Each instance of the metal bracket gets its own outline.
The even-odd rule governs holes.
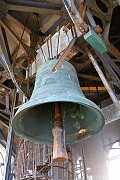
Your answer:
[[[66,50],[61,57],[52,70],[53,72],[57,72],[63,63],[65,59],[69,53],[71,49],[76,41],[76,35],[69,44],[69,45]]]

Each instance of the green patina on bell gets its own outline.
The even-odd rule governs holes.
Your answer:
[[[66,132],[66,143],[73,143],[90,136],[95,134],[100,131],[104,124],[104,119],[103,115],[98,106],[91,101],[86,98],[85,97],[81,90],[75,69],[69,62],[65,61],[59,70],[55,73],[51,72],[57,61],[58,60],[50,60],[45,63],[38,69],[36,77],[35,86],[30,100],[21,106],[16,113],[13,119],[13,128],[16,134],[21,137],[30,141],[35,142],[53,144],[53,136],[52,132],[53,124],[53,116],[54,106],[55,102],[60,102],[62,109],[63,124]]]

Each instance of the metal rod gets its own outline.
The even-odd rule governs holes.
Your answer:
[[[42,47],[39,46],[40,53],[40,57],[41,57],[43,63],[47,61],[44,54]]]
[[[76,37],[74,37],[69,44],[69,45],[61,57],[52,70],[52,72],[57,72],[63,63],[65,59],[69,53],[73,46],[76,40]]]
[[[60,31],[58,26],[57,28],[56,39],[56,48],[55,57],[58,57],[58,53],[59,45]]]
[[[104,57],[114,70],[115,72],[116,70],[116,72],[120,77],[120,69],[119,68],[115,63],[110,57],[107,53],[103,53],[102,57],[103,55]]]
[[[113,80],[113,82],[119,89],[120,87],[120,81],[118,77],[112,68],[109,64],[107,60],[104,56],[105,55],[99,55],[96,51],[96,53],[102,62],[104,66],[107,70],[111,76]]]
[[[91,61],[97,72],[101,79],[103,83],[111,98],[113,102],[117,108],[118,109],[120,110],[120,105],[119,101],[114,93],[107,80],[99,66],[97,62],[87,47],[85,49],[89,58]]]
[[[88,32],[89,28],[89,26],[85,23],[77,9],[75,5],[73,0],[69,1],[69,2],[66,0],[62,0],[65,6],[66,10],[67,10],[70,17],[73,22],[78,28],[80,32],[84,34],[86,32]]]
[[[44,40],[47,45],[48,52],[49,58],[50,60],[51,58],[51,57],[49,45],[49,39],[50,37],[49,36]]]
[[[16,89],[20,90],[20,93],[21,91],[24,95],[24,93],[19,86],[16,80],[11,66],[9,67],[4,56],[3,55],[0,55],[0,56],[2,60],[3,63],[4,61],[4,65],[3,68],[4,66],[7,71],[8,72],[9,72],[11,78],[16,87]],[[4,54],[5,56],[5,51],[7,50],[4,49],[4,45],[0,36],[0,44],[2,44],[1,48],[3,52],[4,50]]]
[[[85,159],[84,150],[84,146],[83,141],[81,142],[82,154],[83,166],[84,179],[87,180],[87,175],[86,168]]]
[[[49,38],[50,42],[50,49],[51,55],[51,59],[53,59],[53,55],[52,44],[52,38],[50,34],[50,40]]]

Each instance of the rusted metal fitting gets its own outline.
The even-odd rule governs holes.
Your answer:
[[[80,26],[83,28],[85,33],[87,33],[89,30],[89,25],[87,25],[83,20],[82,23],[80,19],[79,23],[80,21]]]
[[[73,26],[73,23],[69,23],[65,26],[69,29]]]
[[[102,28],[98,25],[96,25],[96,28],[95,26],[94,31],[98,34],[100,34],[102,32]]]
[[[69,29],[65,26],[64,25],[63,30],[66,34],[67,33]]]

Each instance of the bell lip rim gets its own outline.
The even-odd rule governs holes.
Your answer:
[[[81,138],[82,139],[73,142],[65,143],[67,144],[71,144],[79,142],[90,137],[95,135],[100,131],[101,131],[105,124],[105,118],[102,111],[100,109],[95,103],[90,100],[86,98],[88,102],[89,101],[91,102],[96,105],[94,106],[96,107],[90,106],[91,105],[81,103],[77,101],[75,102],[76,101],[72,102],[67,100],[61,101],[60,102],[67,102],[75,104],[73,103],[75,103],[85,106],[89,107],[91,109],[97,113],[97,112],[100,113],[102,118],[101,119],[101,124],[99,129],[94,133],[89,135],[89,136]],[[25,113],[23,112],[33,107],[44,104],[48,103],[48,101],[46,102],[42,102],[41,104],[37,104],[35,105],[22,110],[23,111],[18,112],[17,114],[17,111],[14,117],[13,116],[12,123],[13,129],[16,135],[17,135],[22,138],[23,138],[23,135],[21,134],[17,131],[16,132],[15,123],[16,120],[15,120],[19,113],[21,112]],[[38,143],[42,144],[43,143],[52,145],[53,143],[49,141],[44,142],[39,140],[37,141],[36,141],[31,138],[28,139],[27,136],[24,136],[24,139],[28,141],[30,141],[34,143]],[[55,102],[59,102],[58,101],[55,101],[55,100],[53,101],[49,101],[49,103]],[[19,110],[21,108],[20,106]],[[28,102],[29,104],[29,101]]]
[[[44,144],[53,145],[53,142],[48,141],[44,142],[42,139],[42,141],[38,140],[34,140],[31,138],[28,139],[27,136],[24,136],[24,137],[18,132],[14,129],[13,128],[14,133],[21,138],[31,142],[34,143]],[[88,136],[84,136],[86,137],[82,136],[84,137],[80,139],[72,142],[66,142],[66,138],[65,140],[66,144],[68,144],[69,146],[69,144],[73,145],[74,144],[82,141],[89,138],[94,136],[98,134],[102,129],[104,125],[105,124],[102,124],[100,129],[94,133],[92,135],[92,133]]]
[[[39,106],[40,105],[49,103],[62,102],[77,104],[89,107],[90,108],[95,111],[97,110],[97,111],[101,113],[104,118],[104,115],[100,108],[99,109],[99,105],[98,107],[94,102],[90,100],[85,97],[86,98],[79,97],[79,101],[77,100],[75,101],[71,101],[67,99],[65,98],[67,97],[62,98],[64,97],[59,97],[61,98],[60,101],[55,100],[57,99],[52,99],[53,100],[49,101],[49,98],[43,99],[38,100],[38,98],[36,98],[32,100],[27,101],[26,103],[22,104],[15,114],[13,118],[14,119],[19,113],[27,110],[33,107]],[[31,102],[35,102],[38,101],[37,104],[33,104],[35,103],[32,104]],[[85,103],[82,103],[82,99],[86,101]],[[72,96],[74,100],[77,98],[74,96]],[[90,102],[92,104],[87,104],[86,102]],[[25,104],[25,109],[23,108],[24,106]],[[31,106],[28,105],[30,104]],[[55,96],[53,97],[55,98]],[[26,105],[27,103],[27,107]],[[104,119],[105,121],[105,118]]]
[[[22,110],[20,109],[24,106],[23,105],[27,104],[28,106],[29,102],[29,101],[23,104],[17,111],[14,116],[12,120],[12,125],[14,120],[18,115],[18,114],[34,107],[44,104],[58,102],[63,102],[77,104],[81,105],[86,106],[94,111],[98,111],[102,116],[104,118],[102,118],[105,125],[105,118],[103,113],[99,107],[93,102],[90,100],[86,98],[87,101],[90,102],[88,101],[92,102],[92,103],[94,106],[86,104],[85,102],[84,105],[81,101],[81,104],[79,100],[79,102],[77,101],[73,101],[73,102],[68,100],[67,98],[67,100],[63,100],[57,101],[58,100],[48,101],[50,102],[46,101],[42,101],[42,103],[36,104],[32,106],[27,107],[26,109],[22,109]],[[37,98],[33,100],[30,101],[35,101]],[[83,99],[82,97],[81,99]]]

